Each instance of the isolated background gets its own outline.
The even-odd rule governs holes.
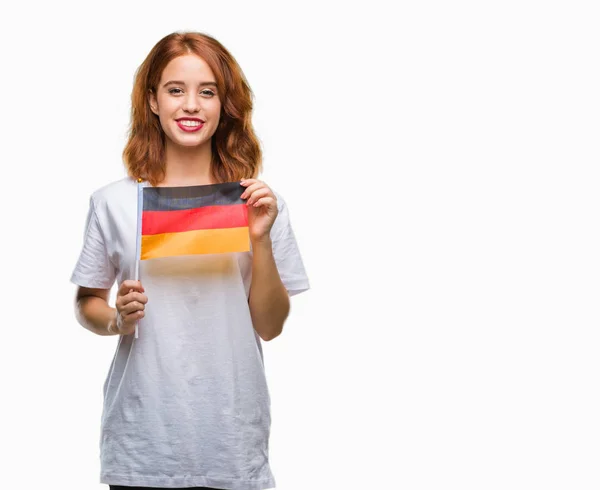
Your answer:
[[[266,155],[262,180],[285,196],[312,289],[292,299],[292,312],[281,336],[264,346],[266,372],[272,399],[271,465],[280,490],[394,489],[411,490],[599,489],[600,426],[598,305],[600,269],[598,133],[599,129],[599,17],[595,2],[494,1],[366,2],[137,2],[101,3],[33,2],[5,5],[0,13],[2,162],[2,382],[3,488],[99,489],[99,436],[103,384],[118,338],[95,336],[75,322],[70,275],[80,251],[89,196],[94,190],[125,175],[121,159],[129,118],[130,96],[135,70],[158,39],[175,30],[196,30],[216,36],[238,60],[255,94],[254,124]]]

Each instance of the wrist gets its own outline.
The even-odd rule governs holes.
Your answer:
[[[254,249],[258,248],[271,249],[272,247],[272,241],[270,237],[271,236],[268,236],[263,238],[251,240],[252,248]]]
[[[117,327],[117,313],[115,313],[115,314],[108,323],[107,326],[107,330],[110,336],[111,335],[116,335],[118,334]]]

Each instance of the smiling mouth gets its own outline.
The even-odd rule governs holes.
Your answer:
[[[177,122],[178,126],[184,131],[189,132],[197,131],[201,129],[204,125],[204,123],[200,121],[180,120],[178,121]]]
[[[178,120],[180,121],[176,121],[180,124],[189,127],[196,127],[203,124],[201,121],[183,120]]]

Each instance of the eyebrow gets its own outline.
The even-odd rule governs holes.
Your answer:
[[[182,81],[181,81],[174,80],[166,82],[163,86],[163,88],[169,86],[167,85],[175,84],[184,85],[186,84]],[[213,86],[217,89],[217,85],[216,82],[208,81],[204,82],[200,82],[199,86]]]

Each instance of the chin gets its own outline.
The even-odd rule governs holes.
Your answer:
[[[183,147],[189,147],[187,148],[197,147],[209,142],[203,139],[198,139],[200,140],[171,140],[177,145]]]

